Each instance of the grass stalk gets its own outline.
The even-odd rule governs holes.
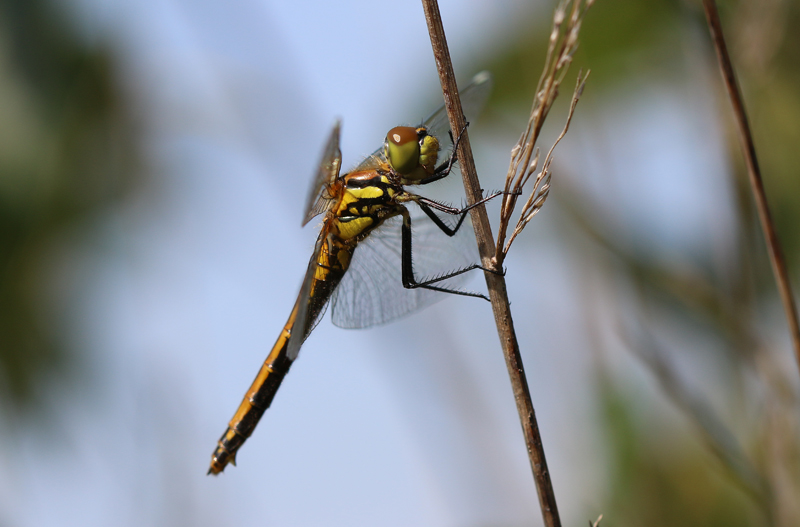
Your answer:
[[[783,252],[772,219],[766,197],[753,139],[744,105],[727,48],[715,0],[704,0],[703,5],[724,82],[732,105],[747,169],[749,182],[756,204],[758,215],[765,239],[773,272],[787,319],[798,367],[800,370],[800,327],[796,305],[792,292]]]
[[[560,527],[561,523],[540,433],[526,378],[511,314],[504,275],[484,272],[496,324],[512,387],[514,397],[519,415],[544,521],[545,527]],[[450,124],[451,130],[462,130],[466,124],[461,105],[437,0],[422,0],[423,6]],[[482,261],[483,266],[491,269],[500,270],[503,264],[495,256],[495,245],[486,209],[482,205],[470,211]],[[458,144],[458,156],[468,202],[474,203],[482,198],[481,186],[477,176],[467,131]]]

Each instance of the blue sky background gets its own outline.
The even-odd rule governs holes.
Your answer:
[[[51,272],[61,324],[82,368],[78,389],[67,389],[58,378],[49,379],[42,395],[53,403],[47,422],[23,422],[0,454],[0,523],[14,526],[173,525],[332,525],[432,526],[531,525],[542,521],[489,305],[479,300],[451,298],[390,325],[361,331],[342,331],[325,318],[307,341],[275,401],[238,456],[239,464],[218,477],[205,477],[211,452],[290,312],[316,236],[313,224],[301,230],[301,209],[314,166],[334,119],[343,118],[342,148],[346,167],[378,147],[390,126],[417,122],[442,102],[421,6],[406,2],[316,2],[141,0],[77,0],[60,5],[89,44],[109,46],[117,63],[119,85],[141,134],[142,161],[138,191],[69,233],[56,249]],[[734,216],[725,149],[709,70],[686,50],[677,50],[674,76],[645,75],[623,89],[593,88],[591,79],[568,136],[557,150],[552,198],[515,246],[507,263],[512,307],[564,525],[576,525],[602,512],[607,473],[593,380],[598,354],[590,350],[597,335],[586,323],[586,310],[626,297],[584,265],[586,254],[563,242],[564,232],[574,229],[558,199],[560,181],[617,218],[620,237],[676,266],[699,254],[711,260],[727,257]],[[458,78],[465,83],[521,32],[546,29],[552,6],[508,0],[490,2],[442,0],[441,9]],[[477,122],[473,143],[484,187],[499,188],[517,132],[505,125],[524,123],[525,110],[502,107],[482,130]],[[655,399],[655,389],[641,366],[624,357],[611,308],[600,332],[608,341],[603,359],[625,376],[644,401]],[[665,430],[688,427],[663,402],[658,408]],[[443,190],[457,203],[464,192],[453,184]],[[554,110],[550,141],[564,117]],[[696,336],[675,332],[691,346]],[[477,275],[471,286],[484,287]]]

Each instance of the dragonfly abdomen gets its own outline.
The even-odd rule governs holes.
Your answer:
[[[290,317],[272,349],[229,424],[225,432],[221,437],[213,454],[208,474],[217,474],[223,471],[225,467],[229,462],[235,465],[235,457],[238,450],[245,441],[251,434],[264,412],[270,405],[283,379],[291,366],[292,362],[287,355],[287,348],[292,329],[294,325],[297,312],[296,304]]]
[[[253,431],[263,414],[270,405],[283,379],[288,372],[293,362],[293,358],[289,356],[288,347],[293,332],[300,332],[301,342],[306,338],[321,315],[330,297],[346,270],[354,248],[331,236],[329,243],[323,244],[321,252],[310,263],[310,268],[314,270],[307,296],[300,295],[280,335],[246,394],[212,455],[209,474],[217,474],[223,471],[228,462],[235,464],[235,457],[238,450]],[[301,317],[306,320],[297,320],[301,302],[306,302]]]

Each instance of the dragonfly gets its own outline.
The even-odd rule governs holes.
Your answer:
[[[491,195],[467,207],[456,208],[411,192],[405,187],[424,185],[443,179],[455,169],[457,144],[462,132],[458,134],[448,156],[440,155],[444,143],[453,144],[446,112],[443,105],[419,126],[398,126],[388,132],[384,144],[349,172],[341,176],[340,123],[334,124],[306,202],[303,226],[320,214],[324,215],[320,230],[299,294],[283,329],[213,452],[208,474],[220,474],[228,463],[235,464],[236,453],[253,431],[298,355],[301,346],[324,314],[329,302],[332,306],[332,321],[337,326],[351,328],[367,327],[387,322],[434,302],[447,293],[488,299],[485,295],[456,288],[451,284],[473,269],[496,272],[474,263],[462,264],[455,270],[422,280],[416,278],[412,247],[424,248],[428,258],[440,259],[441,241],[423,243],[435,230],[453,238],[462,225],[469,209],[496,196]],[[491,75],[482,71],[460,94],[465,116],[475,118],[488,98],[491,87]],[[412,217],[408,205],[414,203],[431,221],[417,222],[412,232]],[[452,227],[438,216],[437,211],[458,218]]]

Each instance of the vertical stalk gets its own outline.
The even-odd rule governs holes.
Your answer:
[[[545,526],[550,527],[560,527],[560,520],[537,421],[531,399],[513,324],[504,276],[485,271],[485,277],[503,353],[505,358],[529,456]],[[445,103],[452,130],[462,130],[466,125],[440,14],[437,0],[422,0],[437,68],[442,86]],[[481,205],[470,211],[482,261],[484,267],[500,270],[503,264],[495,258],[493,237],[485,207]],[[467,197],[469,203],[474,203],[483,197],[475,167],[467,131],[458,144],[458,156]]]
[[[737,84],[732,64],[728,53],[715,0],[704,0],[703,5],[725,85],[729,95],[737,125],[746,165],[751,189],[755,200],[759,218],[765,239],[776,283],[787,319],[798,366],[800,369],[800,328],[797,309],[792,292],[787,269],[781,247],[771,216],[756,155],[755,148],[741,94]]]

